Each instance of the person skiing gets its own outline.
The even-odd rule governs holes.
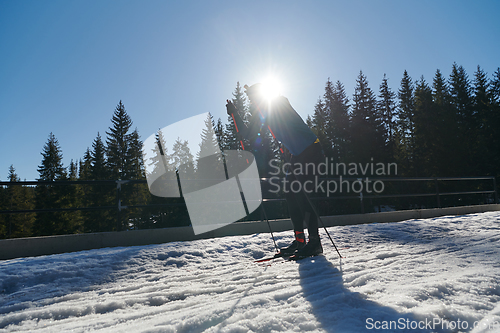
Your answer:
[[[241,118],[238,111],[232,102],[228,99],[226,106],[228,115],[232,116],[242,137],[252,142],[269,130],[274,138],[278,140],[291,153],[290,168],[287,173],[288,184],[299,181],[302,190],[306,182],[313,183],[318,164],[325,160],[324,154],[319,140],[291,105],[287,98],[280,96],[268,100],[262,92],[262,84],[258,83],[249,87],[245,85],[246,94],[257,111],[252,116],[247,125]],[[280,249],[278,256],[293,256],[298,259],[318,255],[323,253],[318,227],[318,218],[303,190],[295,191],[290,188],[284,192],[294,230],[295,239],[288,247]],[[306,244],[304,231],[304,221],[308,227],[309,240]],[[315,167],[311,173],[311,162]]]

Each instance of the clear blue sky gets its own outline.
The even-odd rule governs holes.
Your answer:
[[[130,1],[0,0],[0,180],[6,180],[9,167],[12,163],[21,179],[32,180],[38,178],[37,168],[43,158],[40,154],[50,132],[54,133],[62,148],[65,166],[81,158],[98,133],[105,137],[115,107],[121,99],[143,140],[158,129],[188,117],[208,111],[226,121],[225,100],[231,98],[237,81],[246,84],[256,83],[272,71],[283,83],[283,93],[303,117],[311,114],[328,78],[342,81],[351,100],[356,78],[361,69],[366,74],[371,88],[376,92],[385,72],[393,91],[397,91],[404,69],[415,80],[423,76],[431,82],[437,68],[448,76],[454,62],[465,67],[471,79],[478,64],[490,75],[500,66],[500,1],[289,1]]]

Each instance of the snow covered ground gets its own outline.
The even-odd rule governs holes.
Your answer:
[[[270,265],[255,264],[253,260],[273,253],[274,247],[269,234],[264,234],[136,247],[111,248],[56,255],[0,261],[0,331],[75,332],[96,330],[138,332],[307,332],[362,332],[366,331],[421,332],[500,332],[500,211],[479,214],[390,223],[328,228],[345,259],[340,260],[323,232],[325,255],[296,262],[275,262]],[[292,241],[291,231],[276,234],[280,247]]]

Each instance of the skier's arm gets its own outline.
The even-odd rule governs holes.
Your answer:
[[[261,126],[261,122],[259,117],[257,114],[251,117],[250,121],[249,121],[248,125],[244,122],[235,106],[231,101],[227,100],[226,106],[228,115],[232,116],[237,127],[238,133],[244,138],[250,140],[255,139],[260,131]]]

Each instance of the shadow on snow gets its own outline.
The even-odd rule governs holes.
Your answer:
[[[364,298],[362,294],[350,291],[343,285],[341,260],[338,269],[323,256],[316,257],[299,261],[299,268],[300,282],[303,289],[305,299],[311,304],[313,313],[326,332],[356,332],[372,331],[395,332],[430,332],[422,329],[411,329],[409,325],[416,325],[421,319],[410,313],[400,313],[392,308]],[[386,330],[381,326],[385,323],[393,326]]]

